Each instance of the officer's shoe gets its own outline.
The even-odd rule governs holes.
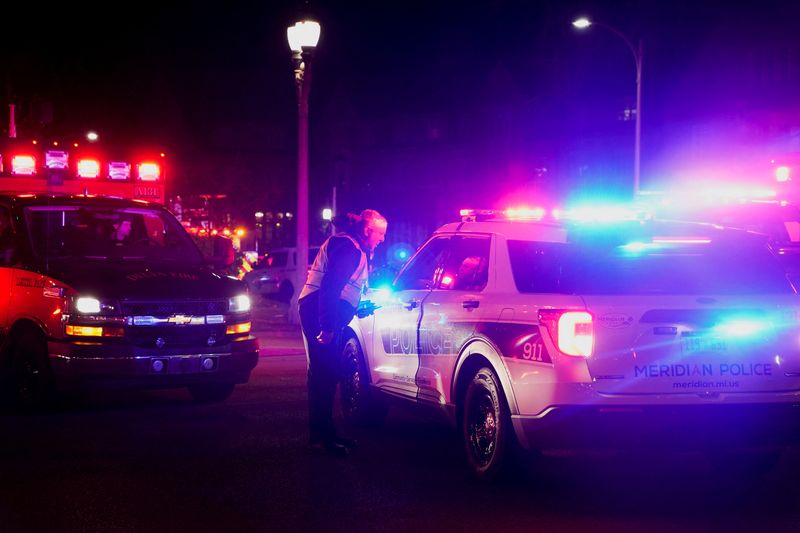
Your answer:
[[[309,445],[309,450],[314,453],[320,453],[338,457],[346,457],[349,453],[348,448],[334,440],[328,441],[314,442]]]

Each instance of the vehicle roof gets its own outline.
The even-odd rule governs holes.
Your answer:
[[[131,207],[146,207],[158,209],[163,208],[160,203],[112,196],[49,194],[45,193],[23,194],[15,192],[8,192],[0,191],[0,199],[9,200],[22,207],[48,205],[55,203],[65,205],[88,206],[114,208]]]

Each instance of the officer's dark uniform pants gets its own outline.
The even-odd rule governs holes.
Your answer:
[[[342,325],[336,328],[334,341],[327,345],[320,344],[316,339],[321,330],[319,322],[319,300],[314,292],[298,302],[302,329],[308,346],[308,389],[309,411],[309,435],[311,443],[329,441],[337,435],[333,421],[333,409],[336,387],[340,377],[341,343],[341,330],[352,317],[352,313]]]

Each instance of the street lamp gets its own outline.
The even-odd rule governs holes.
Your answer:
[[[642,109],[641,100],[642,68],[642,40],[637,41],[638,46],[634,46],[630,39],[617,29],[613,27],[603,23],[594,22],[585,17],[573,20],[572,25],[579,30],[584,30],[594,25],[602,27],[610,31],[624,41],[632,53],[634,58],[636,69],[636,98],[635,121],[634,171],[634,184],[633,188],[634,196],[638,194],[640,186],[640,163],[641,141],[641,113]]]
[[[320,36],[320,26],[317,22],[306,20],[297,23],[287,29],[287,36],[294,64],[295,83],[298,102],[298,148],[297,183],[296,254],[297,265],[294,288],[289,315],[290,321],[299,321],[297,302],[300,291],[306,281],[308,258],[309,237],[308,194],[308,101],[311,79],[311,58]]]

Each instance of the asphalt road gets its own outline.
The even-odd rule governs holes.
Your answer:
[[[214,405],[195,405],[184,390],[90,394],[71,399],[54,413],[35,415],[0,414],[0,532],[31,531],[409,531],[413,530],[588,531],[800,531],[799,452],[787,450],[780,463],[763,477],[752,479],[721,476],[700,455],[657,452],[548,456],[526,474],[500,484],[488,485],[471,479],[465,468],[457,436],[448,428],[394,408],[382,428],[349,431],[359,439],[360,447],[344,460],[307,452],[305,366],[297,330],[285,324],[279,308],[262,304],[256,324],[265,349],[249,384],[239,387],[227,402]]]

